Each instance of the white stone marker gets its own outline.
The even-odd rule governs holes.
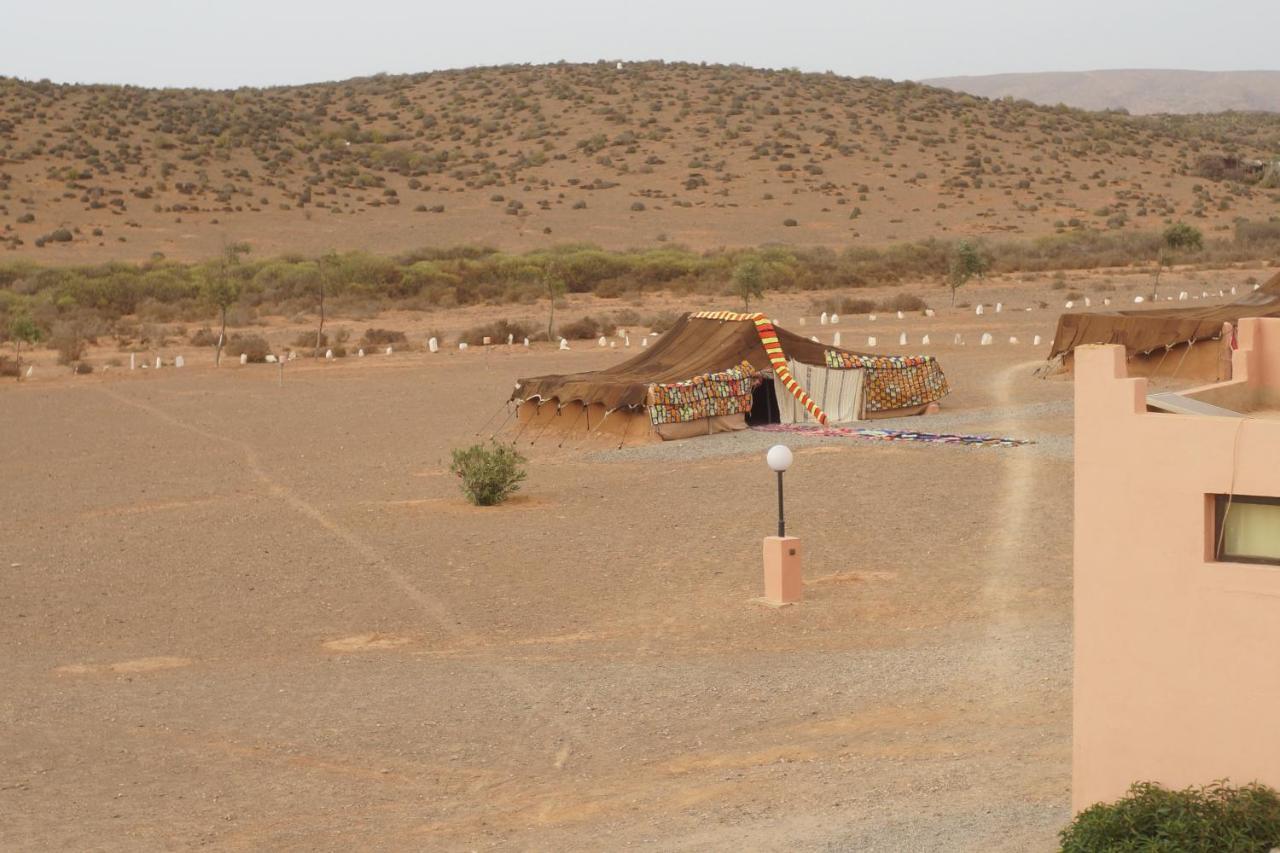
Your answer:
[[[904,315],[902,311],[901,312],[900,310],[896,312],[896,317],[900,320],[904,319]]]
[[[277,363],[278,359],[274,354],[267,354],[265,357],[265,361],[268,363]],[[180,355],[175,362],[175,367],[182,367],[181,359]]]
[[[513,345],[514,341],[514,337],[513,333],[508,333],[507,344],[509,346]]]
[[[393,347],[389,346],[388,346],[385,351],[386,356],[387,355],[392,355],[393,353]]]
[[[647,347],[647,343],[648,337],[646,336],[641,339],[641,346],[642,348]]]
[[[811,341],[819,344],[819,340],[817,336],[811,336]]]
[[[1186,301],[1188,298],[1188,293],[1185,291],[1180,292],[1178,297],[1179,301]]]
[[[1109,297],[1104,297],[1104,305],[1109,306],[1111,303],[1111,298]]]
[[[1086,308],[1091,307],[1091,301],[1089,297],[1085,297],[1084,301],[1085,305]]]
[[[612,348],[616,348],[616,341],[610,341],[609,343],[609,347]]]
[[[1019,343],[1017,336],[1010,336],[1009,340],[1009,344],[1015,345]]]
[[[25,375],[27,379],[32,379],[34,370],[34,365],[30,365],[27,370]],[[104,373],[106,369],[104,366]]]
[[[599,347],[605,347],[607,344],[607,340],[605,336],[600,336],[597,342]]]
[[[834,333],[832,342],[833,346],[837,347],[841,347],[841,333],[838,331]]]
[[[1201,296],[1201,298],[1208,298],[1209,294],[1207,291],[1202,291]]]
[[[798,322],[799,326],[804,326],[806,322],[805,318],[801,317]]]
[[[991,345],[993,339],[991,333],[984,333],[981,338],[980,345],[984,346]]]
[[[922,337],[921,344],[923,346],[928,346],[930,343],[930,336],[927,334]]]
[[[465,342],[459,342],[459,351],[466,351],[470,346]]]
[[[365,357],[365,352],[363,348],[359,348],[357,354],[358,357],[361,358]]]
[[[245,366],[248,362],[248,356],[245,352],[240,355],[240,364]]]
[[[899,346],[906,346],[908,342],[906,332],[901,332],[899,339]]]
[[[960,333],[954,333],[953,344],[955,345],[963,345],[963,335]]]
[[[933,309],[929,308],[925,310],[925,317],[934,317],[936,313]]]
[[[135,354],[131,352],[130,357],[130,370],[136,369],[136,365]]]
[[[155,368],[160,369],[162,365],[162,360],[158,355],[155,360]]]
[[[1237,291],[1235,286],[1231,286],[1230,291],[1231,295],[1236,295]]]
[[[631,345],[629,335],[624,337],[624,347],[628,349]]]
[[[975,312],[977,316],[982,316],[984,312],[984,308],[982,304],[977,304]]]
[[[569,350],[569,345],[568,340],[562,337],[560,340],[559,347],[560,350]]]
[[[1144,297],[1140,296],[1136,296],[1134,299],[1134,304],[1139,304],[1145,302]]]
[[[820,325],[827,325],[829,321],[828,313],[824,312],[820,316]]]
[[[489,336],[484,336],[481,343],[485,346],[488,346],[492,344],[492,338]]]
[[[437,337],[431,337],[428,341],[428,348],[431,353],[437,353],[439,350],[439,343]]]
[[[1033,346],[1041,346],[1041,335],[1035,335],[1033,339]]]
[[[330,360],[334,359],[334,353],[332,349],[327,349],[325,356],[326,360]]]
[[[289,352],[288,360],[291,361],[295,360],[297,358],[297,354],[294,350]]]
[[[179,355],[175,357],[174,366],[177,368],[181,368],[185,366],[185,360],[183,355]]]
[[[868,336],[867,343],[868,347],[877,347],[877,338],[873,336]]]
[[[996,302],[995,309],[996,313],[1001,313],[1003,309],[1003,306],[1001,302]]]
[[[830,321],[832,325],[838,324],[839,318],[837,314],[833,313],[830,318]]]
[[[528,337],[523,338],[523,346],[527,349],[530,345],[530,341]]]
[[[1065,309],[1072,309],[1074,306],[1074,302],[1072,301],[1066,301],[1064,305]]]
[[[871,322],[875,322],[877,317],[877,315],[873,313],[868,315],[868,320]]]

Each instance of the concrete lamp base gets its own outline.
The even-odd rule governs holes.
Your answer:
[[[768,536],[763,541],[764,591],[762,602],[774,606],[782,606],[796,603],[802,600],[801,544],[797,537]]]

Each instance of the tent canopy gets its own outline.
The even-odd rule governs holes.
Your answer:
[[[721,372],[746,360],[759,370],[770,369],[771,363],[754,323],[697,317],[685,314],[664,334],[633,358],[603,370],[571,374],[556,374],[520,379],[511,399],[558,399],[562,404],[577,401],[587,404],[603,404],[607,410],[645,405],[649,385],[680,382],[702,374]],[[788,358],[810,365],[825,365],[825,351],[853,352],[822,344],[775,326],[777,338]]]
[[[1079,345],[1092,344],[1123,344],[1130,355],[1197,341],[1219,338],[1224,323],[1236,324],[1243,317],[1280,317],[1280,272],[1259,288],[1228,304],[1215,306],[1067,313],[1060,317],[1050,356],[1052,358],[1069,352]]]

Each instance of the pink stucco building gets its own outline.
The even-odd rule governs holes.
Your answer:
[[[1229,778],[1234,785],[1256,780],[1280,788],[1280,319],[1241,319],[1231,380],[1176,394],[1148,394],[1147,380],[1126,377],[1125,350],[1119,346],[1089,346],[1076,349],[1075,393],[1074,680],[1073,805],[1076,810],[1121,796],[1132,781],[1147,780],[1178,787]]]

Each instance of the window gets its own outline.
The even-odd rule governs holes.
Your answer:
[[[1216,495],[1214,535],[1212,550],[1216,561],[1271,564],[1280,565],[1280,498],[1272,497]]]

